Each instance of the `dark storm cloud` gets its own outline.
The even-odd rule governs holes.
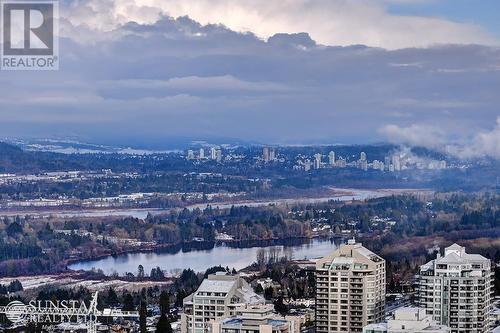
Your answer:
[[[474,45],[455,45],[405,49],[391,51],[363,46],[331,47],[319,45],[306,34],[278,34],[265,41],[249,33],[237,33],[219,25],[201,25],[186,17],[175,19],[165,17],[151,25],[130,23],[108,32],[73,27],[68,21],[61,22],[64,36],[61,41],[61,70],[57,72],[4,72],[0,78],[0,128],[6,135],[29,136],[74,135],[93,140],[117,140],[124,143],[150,138],[160,140],[176,137],[231,137],[264,142],[290,143],[309,142],[361,142],[382,140],[388,136],[396,142],[401,134],[416,128],[413,138],[430,126],[439,127],[441,140],[472,137],[478,132],[494,129],[499,112],[500,52],[498,48]]]

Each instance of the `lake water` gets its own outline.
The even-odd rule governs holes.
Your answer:
[[[139,265],[143,265],[147,274],[155,267],[159,267],[166,272],[173,273],[179,270],[190,268],[197,272],[203,272],[209,267],[221,265],[225,267],[234,268],[238,270],[248,266],[256,261],[257,251],[261,248],[267,250],[274,248],[282,252],[291,251],[293,259],[311,259],[321,257],[334,251],[339,244],[340,240],[321,239],[292,240],[249,244],[239,244],[238,247],[224,244],[196,244],[185,247],[173,248],[157,252],[142,252],[111,256],[98,260],[81,262],[70,265],[69,268],[75,270],[83,270],[100,269],[106,274],[118,273],[122,275],[128,272],[136,273]]]

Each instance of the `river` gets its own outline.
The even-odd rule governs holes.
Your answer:
[[[143,252],[131,253],[108,257],[92,261],[86,261],[75,263],[68,267],[73,270],[84,270],[99,269],[108,275],[115,273],[122,275],[128,272],[136,273],[139,265],[143,265],[147,275],[152,268],[159,267],[170,274],[174,274],[180,270],[190,268],[197,272],[202,272],[210,267],[220,265],[238,270],[248,266],[256,261],[257,252],[260,248],[268,251],[273,248],[283,253],[291,251],[293,259],[311,259],[321,257],[334,251],[339,244],[341,240],[316,239],[306,239],[266,242],[259,242],[252,244],[240,244],[236,245],[220,244],[195,244],[188,247],[179,247],[153,252]]]
[[[197,208],[203,209],[210,205],[214,208],[229,208],[232,206],[238,206],[259,207],[273,205],[291,205],[301,203],[320,203],[332,200],[342,201],[357,200],[363,200],[383,197],[406,192],[413,192],[416,190],[408,189],[351,189],[337,188],[331,187],[332,194],[326,196],[310,198],[305,197],[297,198],[283,198],[271,200],[253,200],[251,201],[247,200],[232,202],[220,202],[197,204],[190,205],[185,208],[192,210]],[[29,208],[21,210],[16,210],[0,212],[0,217],[22,215],[28,215],[39,218],[48,218],[50,217],[63,218],[104,217],[109,216],[129,216],[141,219],[145,219],[148,214],[155,215],[165,214],[169,213],[172,209],[148,208],[116,208],[100,209],[92,208],[71,210],[57,209],[52,209],[48,210],[44,209],[35,210]]]

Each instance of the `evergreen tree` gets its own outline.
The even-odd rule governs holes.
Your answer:
[[[160,295],[159,300],[160,311],[161,315],[169,316],[168,315],[170,307],[170,294],[166,291],[162,291]]]
[[[156,333],[172,333],[173,331],[170,323],[167,317],[163,315],[161,315],[157,324],[156,329]]]
[[[134,302],[133,298],[131,294],[128,293],[124,295],[124,298],[122,310],[125,311],[134,311],[135,309]]]
[[[107,297],[106,300],[107,305],[112,306],[118,304],[119,302],[118,296],[115,291],[111,286],[108,291]]]
[[[284,315],[288,312],[287,307],[284,303],[284,300],[282,295],[281,294],[275,302],[274,301],[275,311],[282,315]]]
[[[159,320],[156,327],[156,333],[172,333],[173,331],[170,323],[168,319],[168,314],[170,306],[170,305],[169,301],[170,297],[169,293],[167,291],[163,291],[160,295],[159,303],[160,307],[160,312],[161,312]]]
[[[145,300],[141,300],[140,304],[139,315],[139,323],[140,333],[147,333],[147,326],[146,322],[147,316],[147,307],[146,302]]]

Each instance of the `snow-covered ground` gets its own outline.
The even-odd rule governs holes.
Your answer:
[[[32,290],[48,286],[59,288],[77,288],[81,286],[86,288],[93,292],[94,291],[102,291],[112,287],[116,290],[138,290],[158,285],[170,285],[169,281],[159,282],[144,281],[136,282],[129,282],[115,279],[113,280],[85,280],[68,276],[46,275],[39,276],[31,276],[11,278],[0,278],[0,284],[7,285],[12,281],[18,279],[21,283],[24,290]]]

